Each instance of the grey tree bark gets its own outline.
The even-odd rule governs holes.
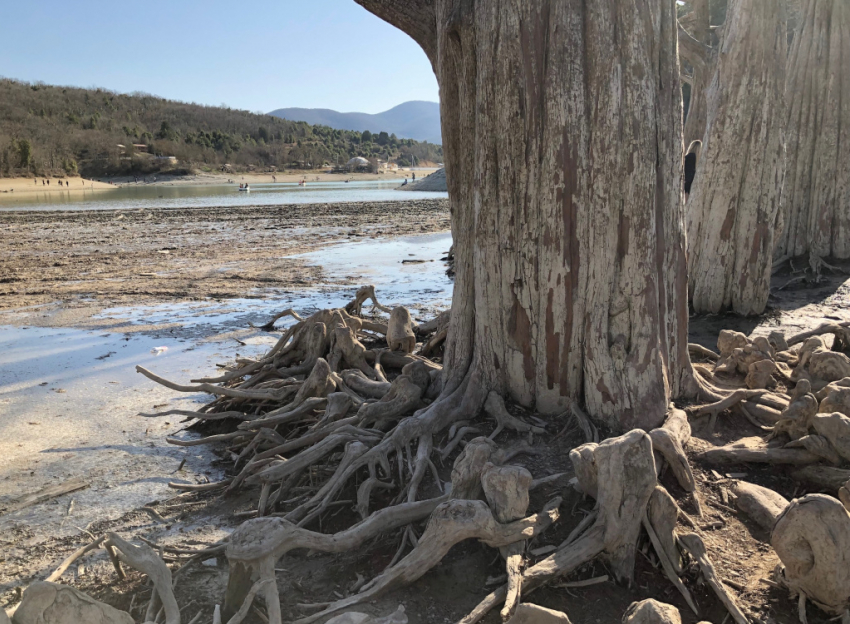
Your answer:
[[[794,39],[788,63],[788,107],[787,174],[782,210],[783,227],[777,241],[775,253],[778,258],[810,254],[815,257],[850,258],[850,76],[846,73],[850,63],[850,5],[844,0],[804,0],[800,30]]]
[[[687,348],[686,262],[681,193],[682,129],[676,14],[673,0],[527,2],[451,0],[409,3],[392,0],[357,0],[363,7],[410,33],[430,56],[441,90],[444,149],[452,210],[456,277],[446,357],[443,400],[464,391],[464,410],[479,404],[491,389],[547,414],[561,410],[577,399],[585,403],[591,414],[620,430],[654,427],[662,423],[670,399],[695,389]],[[423,19],[428,26],[407,27]]]
[[[707,94],[708,123],[703,140],[701,163],[689,198],[687,213],[689,288],[694,309],[701,313],[717,313],[728,309],[747,316],[764,312],[769,292],[775,232],[779,212],[784,170],[784,91],[786,47],[786,23],[781,3],[730,0],[726,23],[712,80]]]

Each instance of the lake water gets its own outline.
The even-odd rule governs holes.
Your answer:
[[[210,399],[203,393],[181,393],[159,386],[134,371],[136,364],[179,382],[220,373],[217,364],[240,357],[262,357],[280,336],[250,327],[264,323],[278,311],[292,307],[305,316],[320,308],[343,306],[363,283],[375,284],[379,300],[386,305],[408,305],[416,321],[428,320],[450,305],[453,282],[445,275],[446,265],[441,259],[453,242],[449,232],[389,239],[340,243],[298,257],[311,264],[319,264],[336,279],[307,288],[277,292],[263,298],[190,301],[105,309],[93,319],[107,322],[96,328],[41,327],[5,325],[38,307],[0,312],[0,436],[13,441],[0,457],[0,503],[20,496],[21,477],[30,492],[73,475],[83,475],[91,485],[88,489],[0,518],[0,531],[14,523],[50,528],[62,537],[79,534],[78,526],[114,518],[151,501],[172,496],[168,481],[196,482],[221,479],[221,470],[210,465],[216,457],[205,447],[177,447],[167,444],[164,436],[195,437],[182,429],[181,417],[147,418],[139,414],[174,409],[196,410]],[[278,329],[294,324],[292,317],[278,320]],[[75,499],[73,519],[66,518],[70,499]]]
[[[130,185],[113,189],[65,192],[13,194],[9,193],[0,194],[0,211],[17,210],[95,210],[173,208],[191,208],[323,203],[397,201],[443,198],[449,197],[447,193],[396,190],[404,179],[339,182],[312,182],[303,187],[295,183],[260,184],[252,185],[250,193],[238,192],[238,184],[197,186],[183,185]]]

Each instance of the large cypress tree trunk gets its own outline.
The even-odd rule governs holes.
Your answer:
[[[794,39],[788,65],[788,116],[787,171],[782,213],[783,227],[776,246],[776,256],[781,258],[809,254],[815,257],[850,258],[850,72],[850,4],[845,0],[805,0],[801,28]]]
[[[412,35],[432,60],[441,90],[444,148],[452,207],[456,278],[441,404],[470,409],[492,390],[545,413],[560,411],[574,399],[584,403],[592,414],[618,429],[657,426],[663,419],[670,399],[691,390],[694,383],[687,351],[686,263],[681,192],[682,144],[681,99],[674,0],[579,0],[510,2],[506,0],[357,0],[360,4]]]
[[[694,309],[698,312],[717,312],[728,310],[747,315],[763,313],[769,294],[774,239],[784,172],[784,72],[786,53],[786,23],[781,3],[746,0],[730,0],[726,22],[715,71],[707,96],[709,117],[703,141],[702,162],[689,199],[687,212],[689,287]]]

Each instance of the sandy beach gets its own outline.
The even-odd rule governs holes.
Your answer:
[[[64,193],[97,190],[107,190],[115,188],[114,185],[104,182],[76,177],[64,178],[0,178],[0,193]],[[41,182],[50,179],[50,186]],[[58,185],[61,179],[62,185]]]

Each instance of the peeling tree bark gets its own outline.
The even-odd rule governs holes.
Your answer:
[[[689,287],[694,309],[701,313],[716,313],[730,309],[745,316],[764,312],[769,292],[775,231],[784,172],[784,149],[783,138],[786,29],[781,3],[731,0],[715,72],[707,94],[709,118],[703,141],[701,164],[691,192],[687,210]]]
[[[576,400],[585,402],[591,414],[619,430],[656,427],[663,421],[669,400],[692,390],[694,384],[687,352],[687,312],[681,181],[682,138],[681,97],[677,52],[677,24],[673,0],[529,2],[433,0],[427,20],[433,20],[435,39],[422,47],[436,50],[432,60],[441,90],[444,146],[452,205],[456,279],[445,359],[444,397],[463,386],[497,392],[544,413],[555,413]],[[403,28],[404,4],[387,0],[356,0],[367,9]]]
[[[850,5],[844,0],[805,0],[801,30],[795,37],[788,63],[788,110],[787,173],[782,212],[783,228],[778,238],[775,253],[779,258],[809,254],[819,257],[850,258],[850,77],[846,74],[850,61]]]

